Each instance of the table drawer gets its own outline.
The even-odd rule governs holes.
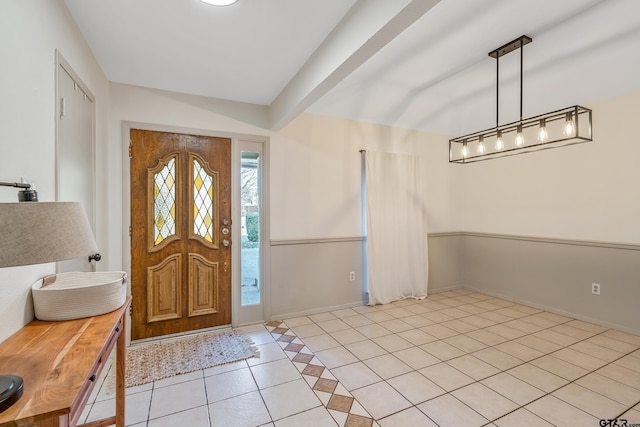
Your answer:
[[[72,407],[69,415],[70,419],[69,426],[76,426],[78,421],[102,371],[117,342],[119,336],[123,331],[123,319],[121,318],[114,327],[107,341],[104,349],[96,361],[92,369],[88,375],[82,389]]]

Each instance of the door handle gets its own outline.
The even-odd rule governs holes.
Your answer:
[[[222,242],[223,246],[228,247],[230,245],[230,241],[228,239],[224,239]]]

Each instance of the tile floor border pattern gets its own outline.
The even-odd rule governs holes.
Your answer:
[[[572,416],[597,426],[599,418],[627,417],[630,423],[640,423],[640,337],[468,290],[461,289],[430,295],[425,301],[405,300],[384,305],[355,307],[238,328],[252,336],[257,344],[280,348],[281,356],[265,354],[263,360],[215,371],[195,373],[127,390],[127,424],[136,427],[182,425],[196,412],[208,420],[205,426],[223,425],[213,419],[214,404],[217,412],[245,404],[255,393],[246,393],[218,403],[210,397],[211,375],[248,367],[251,372],[261,407],[267,406],[259,418],[246,419],[243,425],[294,426],[302,419],[340,427],[439,426],[564,426]],[[264,392],[274,395],[271,384],[261,385],[254,370],[258,365],[282,366],[288,358],[289,367],[282,388],[298,383],[298,392],[319,402],[283,417],[270,412],[275,401],[264,401]],[[153,414],[156,391],[187,381],[194,385],[196,379],[203,382],[204,403],[195,408],[192,403],[167,415]],[[114,396],[102,386],[95,389],[85,411],[104,410],[106,400]],[[351,373],[362,368],[372,375],[366,382],[355,384]],[[381,396],[397,397],[403,405],[389,404]],[[488,395],[508,406],[492,408]],[[530,376],[534,374],[550,379],[547,385]],[[147,408],[146,414],[137,414],[136,402]],[[457,382],[442,377],[443,373],[466,380]],[[452,422],[469,416],[469,422]],[[483,365],[486,372],[473,371]],[[526,389],[529,394],[519,391],[515,386]],[[596,409],[584,406],[594,402]],[[429,390],[419,388],[431,383]],[[394,369],[403,364],[404,370]],[[398,346],[403,340],[406,347]]]
[[[284,350],[290,353],[298,351],[304,351],[291,357],[294,362],[297,355],[305,355],[298,361],[301,362],[313,358],[313,365],[309,361],[307,367],[298,367],[310,386],[316,394],[323,393],[324,384],[318,376],[310,372],[315,369],[321,369],[325,372],[329,371],[315,355],[314,352],[310,351],[307,347],[303,347],[304,342],[304,338],[298,338],[293,330],[286,325],[287,318],[283,321],[277,321],[267,322],[265,325],[272,335]],[[375,419],[369,415],[360,404],[356,413],[350,413],[348,408],[339,408],[333,404],[335,400],[329,400],[321,398],[321,400],[325,406],[334,417],[340,426],[344,427],[361,426],[367,426],[378,425]],[[501,374],[507,371],[536,361],[552,355],[574,345],[581,343],[615,329],[605,327],[601,327],[602,331],[591,334],[582,339],[577,339],[569,345],[562,346],[556,350],[549,352],[542,352],[542,354],[529,360],[524,361],[507,369],[501,370],[495,373],[460,386],[455,388],[450,389],[441,395],[450,395],[455,392],[474,384],[479,384],[483,381]],[[611,365],[620,360],[637,352],[637,345],[635,349],[625,352],[621,352],[621,355],[598,367],[597,369],[589,370],[585,373],[555,388],[545,392],[537,398],[533,399],[526,404],[529,405],[553,394],[561,389],[570,385],[599,370]],[[473,291],[463,290],[455,290],[433,295],[429,298],[439,295],[445,297],[444,293],[451,297],[458,296],[463,296],[472,294],[486,297],[484,301],[488,300],[503,301],[509,303],[492,310],[487,310],[482,314],[500,311],[511,306],[525,306],[522,304],[514,303]],[[541,328],[533,332],[524,334],[512,339],[507,339],[499,344],[514,342],[522,338],[575,321],[576,319],[550,313],[558,319],[564,318],[552,326]],[[524,407],[524,405],[518,405],[516,408],[488,421],[484,426],[495,426],[493,423],[508,416]],[[333,396],[346,399],[350,402],[359,403],[344,387],[341,387],[342,391],[336,392]],[[626,413],[640,406],[640,399],[637,402],[621,412],[614,417],[607,417],[617,419],[622,417]],[[472,354],[472,350],[459,356],[443,360],[441,362],[449,362],[466,356]],[[510,318],[495,322],[493,326],[504,324],[521,318]],[[539,309],[534,309],[535,311],[522,316],[522,318],[532,315],[542,313],[549,313]],[[377,311],[384,310],[384,306],[379,305],[371,307],[371,311],[367,310],[370,313]],[[339,390],[340,384],[339,382],[331,380],[334,388]],[[482,350],[490,349],[496,347],[496,345],[486,345]],[[287,344],[294,341],[302,343],[294,346]],[[349,415],[346,417],[337,414],[336,410]],[[464,335],[465,334],[460,332],[447,338]],[[541,367],[540,368],[554,375],[558,375]],[[444,341],[444,338],[431,341],[433,342]],[[477,413],[473,408],[465,404],[471,410]],[[388,414],[385,418],[395,415],[396,414]],[[471,317],[474,315],[470,313],[466,317]],[[301,317],[311,318],[315,315]],[[318,322],[311,320],[314,324],[318,325]],[[394,302],[402,304],[402,300]],[[476,330],[481,330],[485,328],[480,328]],[[419,405],[413,405],[414,408]],[[393,305],[392,303],[385,306]],[[384,378],[382,382],[386,382]],[[581,410],[577,406],[576,409]],[[355,416],[352,420],[351,416]],[[352,425],[349,421],[353,421]]]
[[[308,349],[288,326],[282,321],[272,321],[265,324],[266,328],[298,369],[306,381],[338,424],[342,427],[378,427],[373,418],[355,399],[352,394],[343,387],[320,360]]]
[[[325,406],[334,416],[338,422],[345,421],[347,422],[339,425],[346,427],[359,426],[368,427],[372,426],[374,421],[368,413],[365,417],[357,414],[350,414],[349,411],[354,400],[348,391],[343,391],[342,393],[338,392],[335,393]],[[312,369],[317,368],[325,369],[325,366],[318,366],[322,363],[317,358],[314,365],[310,364],[300,372],[305,374],[305,378],[314,392],[319,395],[323,392],[328,391],[323,389],[322,383],[322,379],[318,378],[318,383],[314,385],[313,381],[309,381],[309,375],[313,377],[320,377],[314,373],[310,373]],[[280,333],[272,333],[277,341],[281,337],[289,338],[293,335],[291,330],[281,321],[273,321],[265,324],[273,328],[277,326],[283,331]],[[528,403],[531,404],[557,391],[566,386],[575,382],[592,373],[592,371],[588,371],[587,373],[563,385],[544,394]],[[345,408],[336,407],[332,407],[333,398],[344,399],[349,403]],[[470,385],[480,383],[481,380],[477,380],[463,385],[459,387],[450,390],[446,393],[448,394],[452,393]],[[522,407],[518,407],[510,411],[486,424],[488,426],[494,425],[492,423],[499,419],[507,416],[521,408]],[[339,417],[335,417],[335,410],[343,412],[354,418],[353,421],[352,425],[349,418]],[[600,367],[603,368],[628,355],[635,352],[634,350]],[[545,354],[527,362],[523,362],[513,367],[514,368],[521,366],[538,359],[545,357],[548,354]],[[485,380],[505,372],[501,371],[497,373],[481,379]],[[333,384],[333,389],[340,384],[336,381],[330,380]],[[618,416],[611,418],[619,419],[627,410],[621,412]],[[313,358],[313,353],[309,353],[310,359]],[[289,351],[293,349],[284,347],[284,349]],[[640,401],[638,401],[635,406],[640,405]],[[300,363],[307,358],[299,360]],[[366,413],[366,410],[362,409],[360,410]],[[326,400],[321,399],[324,404]],[[305,357],[308,353],[304,353]],[[447,360],[454,360],[456,358]],[[393,413],[388,416],[394,415]],[[308,368],[309,372],[306,372]],[[474,410],[471,407],[469,409]]]

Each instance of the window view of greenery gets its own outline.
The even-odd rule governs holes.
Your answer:
[[[242,239],[241,260],[242,294],[241,305],[259,304],[261,299],[260,288],[260,276],[259,272],[260,262],[260,223],[259,200],[259,153],[251,152],[242,152],[241,183],[241,231]]]

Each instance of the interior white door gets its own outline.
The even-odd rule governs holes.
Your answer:
[[[94,98],[59,52],[57,52],[57,84],[56,103],[57,107],[56,164],[56,200],[80,202],[84,208],[95,236],[94,193]],[[92,271],[92,264],[88,261],[89,256],[57,263],[57,272],[76,271]]]

